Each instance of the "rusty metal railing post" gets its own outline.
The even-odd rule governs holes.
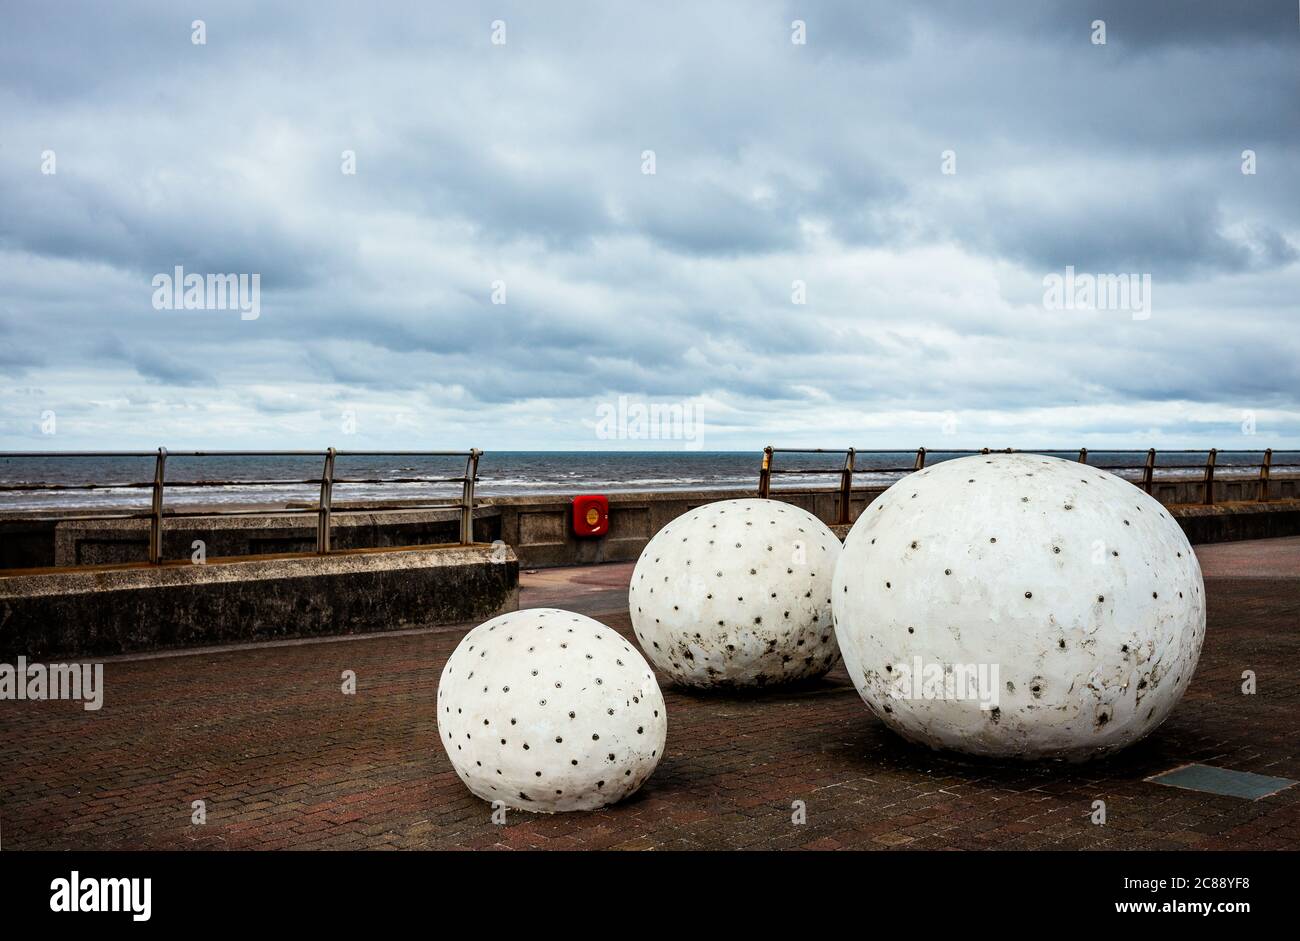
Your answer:
[[[1257,500],[1265,503],[1268,499],[1271,465],[1272,449],[1270,448],[1265,450],[1261,461]]]
[[[925,466],[927,452],[925,448],[922,447],[917,449],[913,471],[918,471],[924,468]]]
[[[331,550],[331,531],[332,491],[334,476],[336,449],[331,447],[326,450],[321,482],[316,550],[318,554],[328,554]]]
[[[1148,450],[1145,464],[1143,469],[1142,486],[1143,489],[1149,496],[1152,491],[1154,466],[1155,464],[1156,450],[1152,448]]]
[[[162,541],[165,465],[167,454],[166,448],[160,447],[157,453],[152,491],[152,500],[148,560],[150,564],[160,564],[162,560]]]
[[[841,524],[847,524],[851,522],[851,505],[852,483],[855,465],[855,458],[856,452],[854,448],[849,448],[846,453],[845,465],[841,472],[839,517],[837,521]]]
[[[1214,471],[1217,458],[1217,449],[1210,449],[1206,461],[1204,477],[1204,505],[1212,505],[1214,502]]]
[[[1084,464],[1088,464],[1088,450],[1086,447],[1080,449],[1078,459],[1078,463]]]
[[[474,496],[478,462],[482,452],[476,449],[471,449],[467,459],[466,471],[462,494],[460,529],[460,544],[465,545],[470,545],[474,542],[473,525]]]
[[[763,451],[763,457],[760,472],[758,495],[760,499],[768,499],[770,494],[771,472],[771,468],[773,457],[773,446],[766,446]]]

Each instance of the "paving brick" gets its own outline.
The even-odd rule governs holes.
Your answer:
[[[68,703],[0,702],[0,820],[5,848],[581,849],[802,848],[813,849],[963,849],[1296,848],[1300,843],[1300,787],[1254,803],[1147,783],[1143,778],[1191,761],[1300,779],[1300,572],[1281,578],[1275,571],[1267,578],[1208,577],[1209,624],[1204,653],[1191,687],[1171,718],[1147,740],[1102,764],[1028,766],[953,759],[905,744],[869,715],[841,669],[803,688],[757,694],[705,695],[665,686],[670,735],[659,769],[636,797],[602,812],[544,817],[510,810],[504,827],[492,823],[490,806],[467,793],[438,743],[434,710],[437,677],[464,628],[326,643],[256,647],[170,658],[108,661],[105,707],[94,714]],[[576,594],[574,605],[630,636],[626,611],[610,610],[632,567],[604,566],[599,591]],[[542,592],[524,587],[524,603],[564,604],[563,573],[549,572]],[[360,680],[356,697],[340,693],[339,674],[354,669]],[[1258,676],[1258,694],[1242,695],[1240,673],[1249,668]],[[206,800],[208,824],[191,825],[191,801]],[[1091,803],[1107,802],[1107,825],[1090,824]],[[805,801],[807,824],[793,824],[791,804]],[[1233,572],[1242,569],[1244,548],[1232,550]]]

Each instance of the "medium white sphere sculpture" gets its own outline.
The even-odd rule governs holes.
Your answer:
[[[680,516],[657,533],[643,551],[634,570],[629,595],[631,619],[638,641],[655,666],[681,684],[696,687],[747,687],[791,682],[823,675],[839,660],[831,618],[831,579],[842,545],[826,525],[802,508],[771,500],[745,499],[709,503]]]
[[[476,627],[464,637],[445,665],[437,693],[438,734],[457,774],[475,795],[519,809],[540,812],[588,810],[612,804],[635,792],[653,772],[664,749],[667,725],[665,703],[653,674],[643,657],[618,633],[587,616],[556,609],[529,609],[501,615]]]
[[[833,606],[839,646],[854,684],[874,714],[907,739],[934,747],[987,756],[1081,760],[1119,750],[1149,733],[1167,717],[1190,682],[1205,634],[1204,588],[1198,561],[1179,526],[1161,504],[1127,481],[1095,468],[1045,455],[980,455],[947,461],[902,479],[866,508],[847,538],[833,581]]]

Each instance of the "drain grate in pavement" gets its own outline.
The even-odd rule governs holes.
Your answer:
[[[1295,785],[1296,781],[1284,778],[1274,777],[1198,764],[1188,764],[1145,779],[1149,782],[1186,789],[1253,800],[1258,800]]]

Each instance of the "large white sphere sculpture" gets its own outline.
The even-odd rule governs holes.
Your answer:
[[[1043,455],[981,455],[947,461],[902,479],[866,508],[850,532],[834,576],[834,616],[840,649],[855,686],[872,711],[900,735],[928,746],[987,756],[1081,760],[1118,750],[1148,734],[1168,716],[1192,678],[1205,630],[1204,588],[1199,566],[1185,535],[1163,506],[1128,481],[1090,466]]]
[[[828,527],[807,511],[775,500],[745,499],[710,503],[682,515],[660,530],[643,550],[634,571],[629,594],[631,620],[638,640],[653,664],[680,684],[696,687],[748,687],[791,682],[823,675],[839,660],[831,616],[831,579],[842,545]]]
[[[612,804],[635,792],[653,772],[663,752],[667,726],[665,703],[653,674],[643,657],[618,633],[587,616],[556,609],[530,609],[501,615],[476,627],[464,637],[445,665],[437,693],[438,734],[457,774],[475,795],[519,809],[542,812],[588,810]]]

